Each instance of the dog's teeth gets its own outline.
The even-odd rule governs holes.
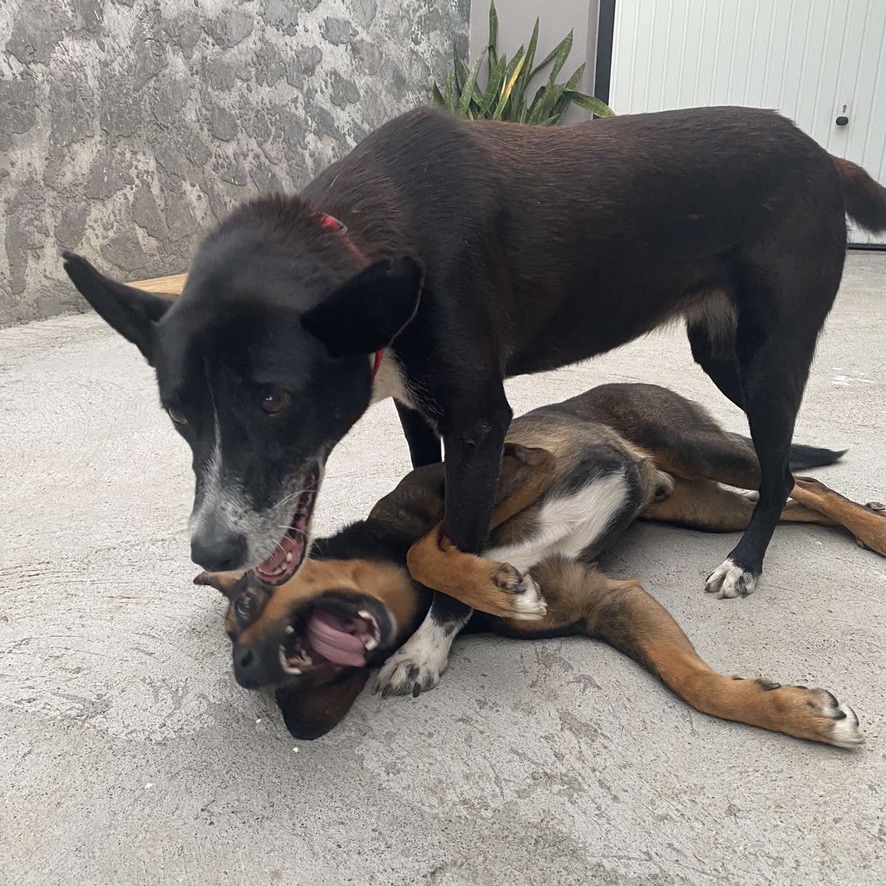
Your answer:
[[[293,556],[291,552],[287,552],[286,555],[286,562],[288,563],[292,562]]]
[[[302,671],[300,668],[292,666],[283,646],[279,646],[279,658],[281,666],[285,673],[297,676],[302,675]]]
[[[357,614],[362,618],[369,621],[374,621],[373,617],[368,611],[364,610],[359,610]]]
[[[296,632],[292,625],[288,625],[285,629],[285,634],[290,635]]]
[[[374,637],[370,636],[364,639],[364,643],[365,649],[368,651],[374,650],[378,645],[378,640]]]

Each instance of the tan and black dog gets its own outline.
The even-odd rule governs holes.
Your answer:
[[[444,469],[440,464],[414,470],[362,520],[316,543],[302,571],[280,587],[270,587],[249,573],[239,577],[203,574],[195,581],[220,588],[230,600],[226,621],[237,681],[249,688],[273,688],[289,731],[298,738],[318,738],[341,720],[367,681],[369,673],[406,639],[406,646],[383,665],[384,694],[433,685],[445,667],[449,648],[424,648],[418,658],[435,661],[435,673],[413,673],[411,644],[427,643],[427,637],[413,632],[428,610],[431,592],[413,580],[406,568],[425,556],[437,563],[436,585],[476,610],[468,628],[529,639],[579,634],[604,640],[644,666],[691,706],[704,713],[842,747],[860,744],[857,716],[826,690],[726,677],[712,670],[698,655],[674,619],[633,579],[615,580],[601,572],[593,560],[637,517],[716,531],[739,531],[747,525],[754,508],[753,497],[718,484],[753,490],[759,483],[759,468],[750,440],[724,432],[699,406],[657,385],[603,385],[571,400],[538,409],[514,421],[509,431],[492,520],[491,547],[483,558],[461,553],[443,535]],[[812,479],[798,478],[781,520],[845,526],[863,544],[886,556],[886,520],[881,505],[857,505]],[[832,463],[841,455],[830,450],[795,446],[791,463],[800,468]]]

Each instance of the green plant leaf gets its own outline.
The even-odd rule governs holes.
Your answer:
[[[465,61],[459,57],[456,58],[455,68],[458,88],[460,94],[465,91],[465,86],[471,75],[471,69]]]
[[[568,90],[576,90],[580,86],[584,73],[586,65],[583,62],[576,70],[566,83],[564,88]]]
[[[494,68],[498,60],[497,52],[498,30],[498,19],[497,12],[495,8],[494,0],[491,1],[489,11],[489,25],[487,49],[488,49],[488,76],[491,79]]]
[[[514,90],[514,102],[518,103],[520,110],[519,114],[512,116],[520,122],[519,117],[525,117],[527,112],[525,101],[525,95],[532,73],[532,66],[537,48],[539,31],[539,18],[535,22],[529,43],[525,55],[525,61],[518,81]]]
[[[528,109],[527,118],[526,123],[537,123],[538,112],[539,106],[547,89],[547,85],[542,85],[537,91]]]
[[[549,83],[545,91],[545,93],[536,110],[538,123],[544,123],[553,114],[554,108],[559,100],[564,91],[563,85]]]
[[[513,69],[503,85],[498,105],[493,115],[492,119],[497,120],[501,120],[508,105],[510,100],[512,91],[525,62],[525,56],[522,46],[508,67]]]
[[[572,103],[585,110],[590,112],[599,117],[605,117],[614,116],[612,109],[603,101],[595,97],[573,90],[568,90],[566,94]]]
[[[506,72],[507,62],[506,57],[498,60],[491,73],[487,84],[485,92],[481,101],[477,116],[481,119],[487,119],[493,106],[499,97]]]
[[[466,115],[470,109],[470,105],[475,98],[475,92],[479,95],[479,99],[482,100],[482,96],[477,89],[477,78],[479,74],[480,67],[486,54],[485,49],[470,70],[464,86],[458,108],[459,112]]]
[[[456,102],[453,82],[454,78],[452,72],[448,72],[444,79],[444,94],[445,106],[450,110],[454,111],[456,107]]]
[[[548,82],[553,82],[565,63],[573,44],[573,32],[571,29],[565,38],[559,43],[554,48],[536,68],[531,73],[530,77],[537,73],[546,67],[549,63],[554,62],[554,66]]]
[[[449,107],[446,99],[439,89],[438,85],[435,82],[432,87],[432,98],[435,105],[439,107]]]

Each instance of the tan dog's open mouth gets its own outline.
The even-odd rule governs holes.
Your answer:
[[[373,650],[378,649],[383,639],[383,632],[378,613],[370,611],[370,603],[363,604],[331,595],[327,595],[307,611],[302,610],[295,614],[286,631],[286,637],[279,649],[280,665],[287,674],[298,676],[328,666],[365,667]]]

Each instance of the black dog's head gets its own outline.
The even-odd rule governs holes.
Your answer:
[[[279,587],[269,587],[251,571],[240,576],[201,574],[194,583],[215,586],[229,599],[224,628],[232,644],[232,662],[236,680],[243,688],[273,690],[288,730],[297,738],[309,739],[324,735],[344,717],[365,684],[371,668],[380,663],[402,641],[428,606],[426,598],[411,580],[405,568],[394,564],[359,560],[339,561],[309,559],[299,573]]]
[[[105,277],[81,257],[65,252],[65,269],[80,292],[109,324],[138,348],[156,371],[162,405],[192,450],[197,489],[191,521],[192,559],[213,573],[255,568],[267,584],[280,585],[296,572],[307,550],[311,518],[327,455],[370,404],[372,355],[386,347],[415,314],[421,287],[421,268],[409,258],[371,262],[325,217],[296,199],[273,197],[240,208],[209,237],[196,255],[180,300],[136,290]]]

